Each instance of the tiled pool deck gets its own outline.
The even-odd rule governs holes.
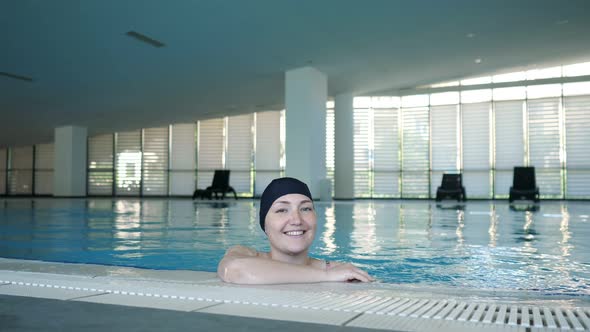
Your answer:
[[[363,284],[328,283],[296,285],[239,286],[222,283],[212,272],[150,270],[111,266],[54,263],[0,258],[0,295],[61,300],[69,302],[107,304],[205,314],[216,314],[243,317],[318,324],[325,327],[360,328],[409,331],[469,331],[473,330],[516,331],[575,330],[590,330],[590,307],[587,302],[549,297],[540,301],[538,295],[523,293],[490,291],[472,292],[465,291],[460,294],[450,294],[435,288],[429,289],[377,283]]]

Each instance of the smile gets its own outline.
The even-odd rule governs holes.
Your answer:
[[[285,235],[292,236],[299,236],[304,234],[306,232],[302,230],[298,230],[296,231],[292,231],[284,232]]]

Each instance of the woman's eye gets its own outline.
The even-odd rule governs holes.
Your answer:
[[[288,210],[284,209],[278,209],[274,212],[277,213],[284,213]]]
[[[302,211],[308,212],[313,211],[313,208],[309,207],[304,207],[303,206]]]

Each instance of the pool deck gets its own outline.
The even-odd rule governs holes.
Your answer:
[[[579,299],[540,296],[534,293],[490,290],[454,293],[436,288],[415,287],[376,283],[367,284],[329,283],[286,285],[242,286],[223,283],[211,272],[153,270],[113,266],[55,263],[0,258],[0,331],[20,331],[40,329],[79,330],[101,330],[110,329],[143,330],[197,328],[212,330],[300,330],[304,328],[320,331],[362,331],[369,330],[408,331],[465,331],[480,330],[501,331],[590,330],[590,309],[586,297]]]

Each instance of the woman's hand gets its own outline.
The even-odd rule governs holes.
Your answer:
[[[349,263],[340,264],[331,266],[326,270],[326,274],[329,281],[346,282],[358,281],[363,282],[371,282],[375,280],[366,272],[360,269]]]

